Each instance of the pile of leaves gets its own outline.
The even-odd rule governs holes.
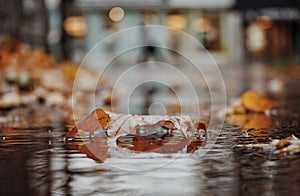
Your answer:
[[[53,57],[40,48],[34,49],[25,44],[13,39],[9,40],[9,39],[0,43],[0,108],[7,108],[40,103],[49,105],[70,106],[74,79],[75,79],[78,68],[79,67],[69,61],[65,61],[61,63],[57,63]],[[81,69],[82,82],[78,86],[82,91],[87,92],[94,90],[95,87],[90,85],[89,81],[97,81],[97,76],[91,71],[87,69]],[[81,95],[77,95],[83,98],[78,97],[76,100],[83,99],[88,96],[84,93]],[[103,84],[99,84],[98,89],[105,85]]]

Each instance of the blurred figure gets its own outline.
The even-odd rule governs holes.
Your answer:
[[[170,54],[173,60],[173,63],[171,64],[178,66],[180,65],[180,54],[177,52],[179,52],[179,48],[180,42],[179,44],[180,38],[179,33],[175,31],[171,31],[171,32],[169,36],[169,40]]]
[[[112,39],[108,39],[105,46],[105,51],[108,57],[112,60],[111,64],[115,66],[119,65],[118,58],[116,58],[117,52],[116,54],[117,45],[117,41],[119,40]],[[105,34],[108,36],[113,34],[118,31],[118,27],[116,23],[117,22],[112,21],[110,18],[106,17],[104,23]]]
[[[139,59],[139,62],[144,62],[149,61],[151,57],[152,58],[156,60],[161,60],[162,58],[160,54],[159,53],[159,49],[157,46],[159,42],[158,37],[154,28],[147,28],[147,25],[154,25],[158,24],[158,18],[156,12],[151,10],[146,10],[143,15],[142,22],[142,26],[144,26],[141,33],[143,46],[141,55]]]

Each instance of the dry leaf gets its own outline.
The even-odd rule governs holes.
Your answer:
[[[171,129],[176,129],[180,131],[185,135],[187,135],[187,131],[192,130],[202,130],[206,131],[206,125],[202,122],[195,122],[188,116],[169,116],[147,115],[143,115],[121,114],[117,114],[105,111],[101,109],[96,109],[93,113],[89,115],[86,119],[79,123],[71,130],[66,134],[65,138],[68,138],[75,134],[80,130],[86,132],[92,133],[97,130],[101,128],[105,130],[109,138],[114,139],[119,138],[117,137],[122,136],[135,132],[138,126],[157,125]]]
[[[146,152],[169,153],[175,153],[181,150],[187,146],[187,152],[191,153],[198,149],[202,145],[203,138],[196,137],[196,138],[187,137],[183,134],[180,136],[173,136],[172,131],[176,129],[171,121],[166,120],[166,121],[163,120],[153,125],[137,126],[135,132],[138,134],[130,134],[123,137],[119,137],[117,141],[118,146],[124,148],[138,152],[143,152],[148,151]],[[198,130],[207,130],[204,124],[200,122],[196,124]]]
[[[258,112],[264,112],[276,106],[278,106],[278,102],[272,101],[262,96],[256,92],[254,91],[246,91],[242,96],[242,105],[247,109],[251,111]]]
[[[106,128],[107,134],[111,139],[117,138],[122,135],[126,135],[131,133],[135,131],[137,126],[153,125],[159,123],[165,124],[163,125],[166,126],[172,126],[172,129],[176,129],[180,131],[185,135],[187,135],[187,133],[190,129],[199,130],[198,128],[200,127],[205,127],[205,123],[199,123],[202,125],[200,126],[198,122],[194,122],[189,116],[169,116],[147,115],[136,115],[126,114],[128,115],[120,114],[116,114],[108,112],[107,112],[109,115],[111,119]],[[206,127],[205,129],[206,132]]]
[[[287,137],[279,140],[280,139],[274,139],[269,143],[259,143],[255,144],[239,145],[237,146],[251,148],[256,147],[261,148],[268,149],[268,151],[272,149],[274,150],[273,153],[275,154],[286,155],[295,154],[300,152],[300,140],[296,137],[293,135],[291,135]]]
[[[104,111],[101,109],[97,109],[89,115],[86,119],[79,123],[68,132],[65,136],[66,139],[70,137],[75,135],[79,130],[92,133],[97,130],[100,129],[104,128],[106,126],[110,119],[109,115]]]
[[[101,109],[96,109],[94,112],[67,133],[65,137],[67,139],[74,136],[79,131],[91,133],[99,129],[103,129],[106,133],[109,140],[116,141],[119,147],[124,147],[130,150],[141,152],[146,151],[162,153],[175,153],[187,146],[187,152],[194,152],[202,143],[200,138],[193,140],[188,136],[188,132],[197,132],[199,129],[204,131],[203,137],[206,133],[206,127],[204,123],[200,122],[195,122],[188,116],[176,117],[178,116],[154,116],[146,115],[116,114],[104,111]],[[169,140],[160,139],[153,137],[161,130],[165,131],[169,137]],[[132,137],[131,143],[122,142],[122,139],[118,140],[120,138],[128,136],[128,134],[134,135]],[[181,134],[180,138],[171,140],[173,130]],[[146,133],[146,137],[142,132],[146,132],[147,128],[150,133]],[[92,144],[94,148],[95,143]]]
[[[124,148],[138,152],[147,152],[166,153],[175,153],[181,150],[189,144],[191,139],[184,137],[183,139],[176,141],[172,141],[156,139],[146,139],[140,135],[134,135],[132,141],[129,146],[129,143],[118,142],[118,146]]]

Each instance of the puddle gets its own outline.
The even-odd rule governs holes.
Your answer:
[[[282,101],[283,105],[276,115],[271,117],[256,115],[237,116],[228,120],[218,136],[215,145],[209,149],[204,146],[198,148],[197,139],[193,138],[196,146],[184,147],[179,151],[170,153],[144,152],[139,148],[145,143],[154,142],[154,145],[158,145],[165,140],[173,145],[178,139],[174,141],[166,136],[164,131],[157,135],[150,134],[142,135],[134,141],[134,135],[126,135],[120,138],[120,143],[106,149],[105,142],[95,139],[95,146],[100,154],[104,156],[100,161],[96,162],[79,140],[72,145],[66,145],[63,141],[63,137],[72,125],[70,120],[58,109],[42,109],[37,112],[27,108],[17,108],[10,111],[1,111],[0,120],[0,189],[1,195],[152,195],[289,195],[297,195],[300,191],[299,183],[300,175],[300,161],[299,154],[282,156],[260,148],[242,148],[237,145],[257,143],[265,143],[275,139],[285,138],[292,134],[299,138],[300,133],[298,100],[294,90],[293,96],[287,93],[286,98],[292,101]]]

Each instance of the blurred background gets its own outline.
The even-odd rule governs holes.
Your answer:
[[[204,0],[199,1],[193,0],[182,1],[178,0],[149,0],[145,1],[129,0],[125,1],[115,0],[46,0],[42,1],[34,0],[15,0],[7,1],[1,0],[0,17],[0,30],[2,50],[9,43],[12,48],[2,52],[1,60],[3,77],[10,75],[19,75],[12,73],[17,71],[10,68],[25,63],[14,55],[8,53],[25,54],[26,48],[29,59],[43,54],[45,59],[40,60],[50,66],[59,67],[64,67],[65,78],[74,79],[77,67],[85,56],[95,45],[108,36],[128,28],[144,25],[163,25],[175,30],[183,31],[202,44],[203,48],[192,44],[180,33],[176,31],[171,31],[163,35],[153,32],[139,32],[117,39],[110,39],[102,44],[101,49],[96,58],[85,62],[92,71],[96,69],[90,61],[99,62],[114,59],[110,64],[114,67],[106,77],[112,79],[115,73],[138,63],[145,62],[152,59],[168,63],[178,68],[189,76],[192,75],[192,71],[187,69],[189,63],[179,54],[186,54],[197,57],[201,66],[208,67],[216,63],[221,71],[224,80],[229,101],[247,89],[256,90],[263,93],[277,93],[282,90],[284,83],[281,75],[287,75],[286,67],[293,67],[293,73],[298,73],[300,57],[300,4],[298,0],[253,1],[249,2],[245,0],[224,0],[220,1]],[[148,44],[163,44],[175,52],[169,52],[160,48],[150,47],[140,47],[114,58],[120,49],[125,49],[137,43]],[[36,70],[43,65],[30,63]],[[213,59],[203,55],[207,50]],[[36,55],[30,55],[29,48]],[[199,88],[207,88],[206,83]],[[24,47],[13,47],[21,44]],[[35,75],[28,71],[27,75]],[[110,89],[112,83],[106,86]],[[191,77],[192,82],[197,80]],[[176,89],[179,85],[171,87]],[[121,108],[119,112],[125,112]],[[21,65],[22,69],[27,66]]]
[[[254,81],[268,79],[263,73],[266,67],[297,65],[300,60],[300,31],[299,27],[300,11],[298,0],[251,1],[241,0],[224,0],[220,1],[204,0],[199,1],[193,0],[182,1],[178,0],[129,0],[125,1],[115,0],[46,0],[42,1],[36,0],[15,0],[7,1],[1,0],[0,17],[0,33],[2,41],[8,38],[16,39],[23,43],[27,43],[31,48],[41,48],[58,62],[69,60],[79,65],[83,58],[94,45],[107,36],[123,29],[143,25],[162,25],[185,32],[192,36],[207,49],[222,71],[229,94],[237,94],[248,88],[263,91],[262,83]],[[205,49],[189,45],[178,33],[170,33],[162,38],[158,35],[151,37],[152,41],[165,43],[170,49],[197,56]],[[128,39],[111,41],[107,43],[101,53],[101,58],[111,58],[119,48],[125,48],[133,42],[145,42],[146,38],[140,35],[128,35]],[[148,53],[141,48],[136,50],[135,54],[122,56],[117,59],[115,64],[132,64],[137,61],[146,59]],[[176,59],[170,64],[185,64],[177,61],[176,54],[169,54],[169,59]]]
[[[299,61],[299,27],[299,4],[298,0],[253,1],[249,2],[245,0],[200,1],[190,0],[184,2],[177,0],[155,0],[141,1],[131,0],[125,1],[113,0],[109,1],[101,0],[47,0],[43,1],[31,0],[13,0],[8,2],[3,0],[1,3],[0,30],[1,35],[5,35],[22,40],[34,47],[43,47],[58,60],[67,58],[79,63],[87,52],[99,41],[111,33],[127,28],[146,24],[163,25],[186,32],[200,41],[206,49],[210,51],[218,61],[229,64],[234,62],[238,64],[246,60],[261,59],[274,65]],[[170,46],[196,53],[197,49],[184,45],[184,41],[174,35],[170,35],[161,41],[168,42]],[[106,46],[108,53],[116,47],[120,47],[132,39]]]
[[[300,82],[300,0],[8,0],[0,0],[0,195],[119,195],[200,195],[299,195],[299,153],[289,157],[279,157],[268,149],[259,151],[235,148],[239,144],[254,144],[260,142],[271,142],[270,138],[282,139],[293,134],[299,138]],[[217,64],[224,80],[226,93],[226,104],[234,104],[244,90],[253,90],[279,101],[281,106],[270,115],[256,114],[235,116],[238,123],[227,123],[218,130],[218,142],[204,157],[190,156],[183,153],[173,161],[174,156],[136,153],[113,147],[109,159],[96,162],[90,159],[91,154],[80,141],[74,140],[74,145],[65,143],[64,136],[74,125],[74,120],[80,121],[96,107],[118,113],[163,114],[177,115],[183,113],[192,116],[201,110],[201,120],[208,122],[211,114],[218,115],[221,107],[212,108],[210,92],[222,93],[222,81],[214,74],[202,76],[195,68],[196,64],[206,71],[213,71],[213,65]],[[141,25],[161,25],[174,29],[164,34],[152,31],[143,30],[103,42],[94,57],[84,58],[98,42],[120,31]],[[137,44],[151,45],[148,47],[138,47],[114,58],[119,51]],[[149,165],[164,163],[165,159],[172,159],[172,163],[154,170],[148,170]],[[127,171],[114,167],[114,163],[139,169],[144,172]],[[158,79],[164,78],[165,83],[155,81],[136,83],[154,74]],[[266,133],[250,136],[256,127],[268,128]],[[188,79],[196,93],[197,105],[188,85],[185,80]],[[198,60],[193,64],[180,54],[185,54]],[[98,67],[106,67],[104,74],[99,80]],[[129,69],[142,62],[147,62],[138,69]],[[150,47],[157,44],[164,45],[169,49]],[[105,154],[99,146],[95,145],[100,155]],[[171,67],[164,67],[160,62],[168,63]],[[83,60],[83,69],[77,72]],[[199,42],[202,47],[190,41]],[[245,132],[244,126],[251,131]],[[183,35],[191,35],[190,39]]]

